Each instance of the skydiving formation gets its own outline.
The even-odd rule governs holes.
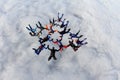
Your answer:
[[[36,23],[36,27],[33,28],[30,24],[25,28],[30,32],[28,33],[32,36],[34,36],[38,37],[39,41],[38,39],[39,44],[40,44],[38,48],[31,48],[34,50],[35,54],[40,55],[40,54],[42,51],[43,50],[49,50],[50,52],[50,56],[49,54],[48,61],[49,61],[53,58],[55,60],[57,60],[56,56],[54,55],[58,52],[63,52],[63,50],[69,48],[67,47],[71,47],[75,52],[82,46],[87,44],[89,43],[84,41],[88,39],[86,38],[85,38],[81,40],[81,39],[83,36],[84,35],[79,35],[80,31],[79,29],[76,33],[71,32],[71,28],[68,28],[69,21],[66,21],[66,19],[63,19],[64,14],[59,15],[61,14],[59,13],[58,12],[57,19],[52,18],[54,19],[51,20],[50,18],[49,22],[50,23],[44,26],[42,25],[40,21],[39,20],[37,25]],[[67,45],[62,42],[64,37],[66,36],[63,34],[67,34],[69,35],[68,39],[68,43]],[[59,35],[60,39],[59,38],[54,40],[54,39],[55,38],[51,37],[56,31],[60,36]],[[53,44],[57,46],[58,46],[58,48],[54,47],[51,47],[49,44],[48,46],[48,42],[51,43],[52,46]],[[54,27],[58,27],[64,30],[62,30],[62,31],[54,29]],[[44,33],[44,30],[48,32],[46,36]]]

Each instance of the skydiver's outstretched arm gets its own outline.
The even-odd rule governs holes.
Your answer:
[[[87,38],[84,38],[83,40],[80,41],[80,40],[78,41],[78,45],[85,45],[85,44],[88,44],[88,42],[84,42]],[[84,42],[84,43],[83,42]]]
[[[67,28],[66,26],[63,31],[65,32]]]
[[[27,27],[26,28],[31,31],[31,29]]]
[[[39,28],[38,24],[36,24],[36,27]]]
[[[65,46],[68,47],[71,45],[69,44],[67,45]]]
[[[66,29],[68,27],[64,27],[64,30],[60,32],[61,31],[58,31],[62,36],[70,31],[68,30],[67,32]]]
[[[30,30],[33,31],[33,29],[30,24],[28,25]]]
[[[79,34],[80,30],[75,34],[77,36]]]
[[[65,32],[63,29],[62,31],[58,31],[61,35]]]
[[[46,47],[44,46],[46,45],[42,46],[46,49],[49,49]]]
[[[38,56],[39,55],[41,51],[37,49],[33,48],[32,48],[35,52]]]
[[[62,25],[61,23],[60,28],[62,28],[66,26],[65,21],[66,20],[65,18],[62,22]]]
[[[67,27],[69,23],[69,22],[68,20],[65,26]]]
[[[84,38],[84,39],[80,41],[80,40],[78,41],[82,43],[83,42],[88,38]]]
[[[84,43],[81,44],[84,45],[88,44],[88,42],[84,42]]]
[[[85,38],[81,41],[84,41],[88,38]]]
[[[55,19],[53,17],[53,24],[55,24]]]
[[[42,26],[42,25],[39,20],[38,23],[40,26],[41,28]]]
[[[61,15],[61,18],[59,13],[58,11],[58,21],[62,21],[60,20],[62,19],[64,14]]]
[[[30,24],[28,25],[30,29],[31,31],[32,29],[32,28]]]
[[[39,20],[38,22],[39,26],[37,25],[36,24],[37,28],[41,29],[42,32],[43,29],[47,29],[45,28],[44,28],[40,22]]]
[[[50,18],[49,20],[50,24],[54,25],[55,23],[54,17],[52,21],[51,20]]]
[[[37,50],[38,49],[32,48],[33,50]]]
[[[54,23],[50,20],[52,19],[49,19],[49,23],[51,24]]]
[[[62,22],[62,25],[64,25],[64,23],[66,19],[65,18]]]
[[[65,32],[68,33],[70,33],[68,32],[72,29],[69,29]]]
[[[49,45],[47,45],[47,47],[50,51],[51,49],[49,47]]]
[[[82,37],[84,36],[82,35],[78,36],[78,38],[77,36],[78,40]]]
[[[32,31],[33,30],[30,24],[28,26],[30,27],[25,27],[29,30]]]

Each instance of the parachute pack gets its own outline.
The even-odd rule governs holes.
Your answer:
[[[43,26],[39,20],[38,23],[37,22],[36,27],[32,27],[29,23],[28,27],[25,28],[30,32],[28,33],[32,36],[34,36],[38,37],[39,40],[37,41],[41,44],[37,47],[39,48],[33,48],[33,49],[35,53],[35,54],[39,55],[40,54],[42,50],[46,50],[46,49],[50,51],[51,52],[49,57],[48,60],[48,61],[51,60],[52,57],[54,60],[58,60],[57,59],[55,55],[55,53],[59,51],[62,52],[64,51],[62,50],[69,48],[67,47],[71,47],[74,51],[76,51],[82,46],[87,44],[89,43],[84,41],[88,38],[85,38],[81,40],[80,39],[82,36],[83,38],[83,35],[79,35],[80,31],[79,29],[76,33],[71,32],[71,28],[68,27],[69,21],[62,17],[65,15],[63,14],[58,13],[57,18],[58,19],[54,19],[54,18],[49,20],[49,24]],[[64,44],[63,41],[64,43],[63,39],[65,36],[65,34],[68,34],[69,35],[68,40],[68,44]],[[58,48],[54,47],[51,48],[49,44],[47,44],[47,42],[51,42],[50,43],[55,45],[59,47]],[[55,34],[59,34],[55,40],[53,36]],[[45,32],[46,30],[46,34]]]

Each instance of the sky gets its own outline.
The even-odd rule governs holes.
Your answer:
[[[28,0],[30,1],[22,0],[0,0],[0,80],[120,80],[120,40],[120,31],[119,27],[120,23],[120,0],[64,0]],[[50,52],[47,50],[42,51],[40,55],[38,57],[31,48],[39,46],[38,45],[38,39],[29,35],[27,30],[26,27],[30,23],[33,27],[39,20],[44,25],[48,23],[50,18],[56,17],[58,12],[63,13],[65,18],[69,20],[70,21],[69,28],[71,28],[72,33],[73,32],[78,32],[76,31],[81,30],[80,34],[82,34],[85,36],[83,38],[87,37],[87,40],[88,44],[79,48],[78,51],[74,52],[70,47],[63,52],[61,53],[56,53],[56,55],[58,59],[55,61],[54,60],[48,61],[48,59]],[[66,40],[62,41],[66,43]]]

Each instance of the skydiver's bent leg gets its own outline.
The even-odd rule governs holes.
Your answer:
[[[88,43],[89,42],[82,43],[88,38],[86,38],[81,41],[80,42],[81,45],[84,45]]]
[[[72,29],[67,29],[69,30],[65,33],[70,33],[68,32]]]
[[[53,58],[54,60],[58,60],[57,59],[54,55]]]
[[[78,35],[80,31],[80,30],[75,34]]]
[[[84,35],[81,35],[77,37],[78,39],[82,37]]]
[[[33,49],[38,56],[40,52],[39,53],[38,49],[33,48]]]
[[[83,43],[81,44],[84,45],[88,44],[88,42],[87,42]]]
[[[50,61],[52,57],[53,56],[49,56],[48,61]]]

